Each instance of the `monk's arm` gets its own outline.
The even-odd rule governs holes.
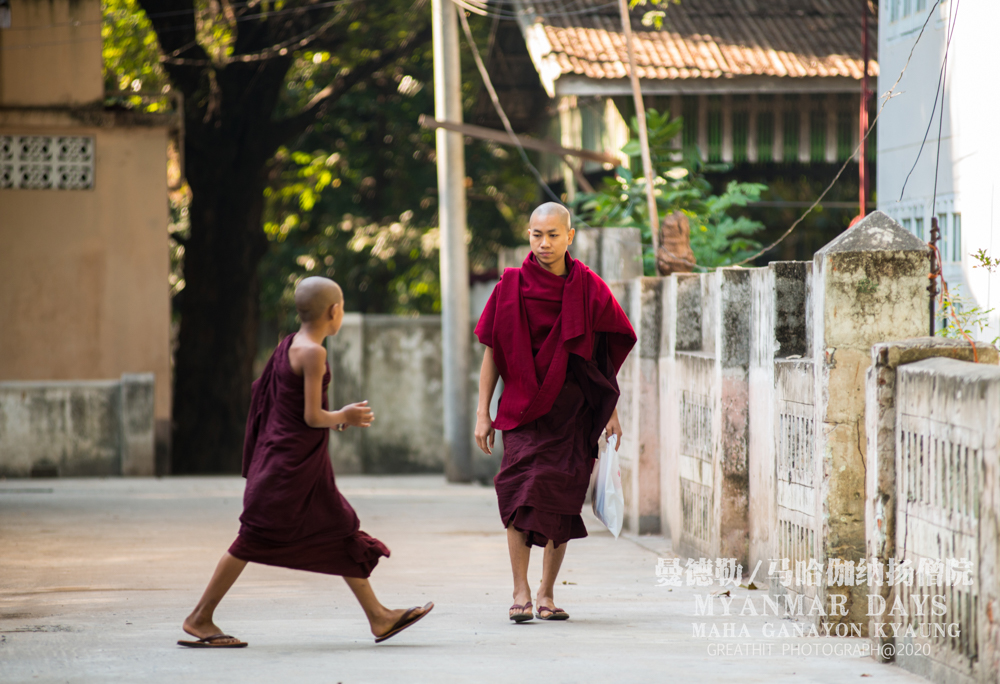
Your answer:
[[[494,361],[492,348],[487,347],[484,353],[480,376],[479,391],[479,399],[477,411],[477,421],[475,431],[475,436],[478,446],[487,454],[491,454],[495,439],[495,433],[489,411],[491,402],[499,377],[499,372]]]
[[[339,425],[346,424],[362,427],[368,427],[374,417],[366,402],[349,405],[338,411],[327,411],[322,408],[323,377],[325,373],[326,352],[324,348],[318,346],[302,350],[304,389],[304,421],[311,428],[335,428]]]
[[[479,388],[479,398],[477,414],[489,416],[489,407],[499,379],[499,372],[494,361],[492,348],[486,347],[481,368]]]

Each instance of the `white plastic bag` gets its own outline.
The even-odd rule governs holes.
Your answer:
[[[607,446],[598,461],[598,469],[592,499],[593,512],[617,539],[623,526],[624,510],[624,498],[621,480],[619,461],[616,449],[617,443],[617,436],[613,435],[607,440]]]

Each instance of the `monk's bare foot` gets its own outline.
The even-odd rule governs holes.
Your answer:
[[[217,627],[211,619],[205,620],[200,618],[193,613],[184,620],[183,626],[183,630],[187,633],[199,639],[203,639],[224,633],[221,629]],[[228,637],[213,640],[213,643],[219,645],[233,643],[240,643],[239,639]]]
[[[382,613],[370,621],[371,632],[376,638],[384,635],[395,627],[398,622],[409,609],[385,609]],[[415,619],[429,611],[423,607],[413,609],[410,615],[411,619]]]

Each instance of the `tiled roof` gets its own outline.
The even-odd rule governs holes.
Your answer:
[[[713,79],[755,75],[782,77],[862,77],[861,42],[861,4],[856,0],[681,0],[680,5],[667,5],[662,30],[641,25],[642,14],[653,8],[649,5],[636,7],[631,13],[638,73],[643,79]],[[533,59],[543,76],[554,80],[573,73],[595,79],[626,78],[628,58],[616,2],[604,0],[520,0],[530,11],[522,16],[522,23]],[[874,17],[870,18],[871,74],[879,73],[875,59],[877,24]]]

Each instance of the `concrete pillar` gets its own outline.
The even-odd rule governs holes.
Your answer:
[[[725,268],[715,272],[717,298],[715,302],[716,374],[719,384],[716,416],[718,436],[715,440],[715,461],[716,493],[714,505],[716,517],[713,535],[718,537],[717,556],[736,559],[746,568],[748,564],[748,546],[749,474],[748,470],[749,412],[750,310],[750,271],[739,268]]]
[[[818,485],[815,517],[819,523],[818,560],[840,559],[857,561],[865,555],[865,392],[863,378],[871,362],[871,348],[875,343],[921,336],[928,327],[927,278],[930,266],[928,247],[882,212],[875,211],[819,251],[814,258],[813,344],[816,436],[814,478]],[[828,587],[822,584],[819,589],[825,604],[829,593],[845,594],[847,616],[828,616],[827,621],[867,625],[867,587]]]
[[[681,545],[684,523],[681,490],[681,429],[680,412],[682,375],[687,372],[687,359],[678,362],[678,353],[701,350],[701,276],[694,274],[674,274],[664,279],[661,349],[659,362],[660,382],[660,412],[661,466],[661,527],[663,534],[669,536],[676,550]]]
[[[643,277],[642,245],[640,232],[638,228],[602,228],[600,232],[600,268],[598,273],[606,282],[617,281],[622,281]]]
[[[939,338],[923,337],[897,342],[878,343],[871,348],[871,364],[866,375],[866,410],[865,419],[867,446],[866,460],[865,511],[866,557],[886,565],[890,558],[896,557],[896,427],[897,423],[896,396],[897,370],[900,366],[933,357],[946,357],[966,361],[974,361],[972,346],[964,341]],[[894,651],[884,651],[882,646],[895,643],[891,633],[885,638],[876,636],[870,628],[875,656],[884,662],[892,659],[883,656]],[[998,364],[998,351],[992,346],[981,345],[978,349],[979,363]],[[891,586],[871,589],[889,602]],[[880,621],[885,621],[885,617],[871,617],[869,624]]]
[[[770,560],[788,558],[790,565],[815,557],[815,485],[813,475],[814,444],[813,363],[809,356],[809,307],[812,264],[804,262],[772,262],[765,274],[755,275],[754,307],[751,313],[752,325],[757,328],[751,336],[750,400],[751,430],[750,444],[751,496],[751,564],[755,569],[761,561],[760,578],[770,569]],[[769,583],[770,594],[803,593],[810,599],[815,593],[811,588],[785,587],[771,577]]]
[[[638,338],[636,349],[639,355],[637,384],[639,397],[638,412],[639,443],[638,466],[634,471],[633,492],[636,500],[635,523],[632,528],[640,534],[657,534],[661,533],[660,442],[660,385],[659,374],[662,328],[664,278],[636,278],[629,283],[632,290],[630,298],[634,312],[635,301],[639,302],[636,331]]]
[[[750,496],[748,519],[749,525],[749,567],[753,568],[759,560],[766,570],[769,558],[776,558],[772,536],[776,521],[775,506],[775,450],[774,417],[775,412],[774,371],[775,356],[778,346],[775,334],[775,274],[773,268],[763,268],[750,271],[751,303],[750,361],[748,373],[749,393],[749,418],[751,426],[748,453],[749,486]]]
[[[600,275],[600,243],[601,229],[578,226],[575,230],[574,241],[570,248],[570,252],[574,259],[580,260],[592,270]]]
[[[127,476],[151,476],[155,474],[155,430],[154,411],[155,381],[153,372],[139,374],[122,374],[120,386],[121,398],[120,409],[121,413],[120,424],[121,474]]]
[[[640,366],[640,355],[634,347],[619,370],[617,378],[620,394],[617,409],[623,432],[623,440],[618,452],[626,512],[623,529],[638,533],[639,511],[637,488],[639,463],[640,459],[640,394],[639,390],[641,373]],[[607,284],[639,335],[641,324],[641,301],[638,288],[633,287],[631,281],[611,281]]]

